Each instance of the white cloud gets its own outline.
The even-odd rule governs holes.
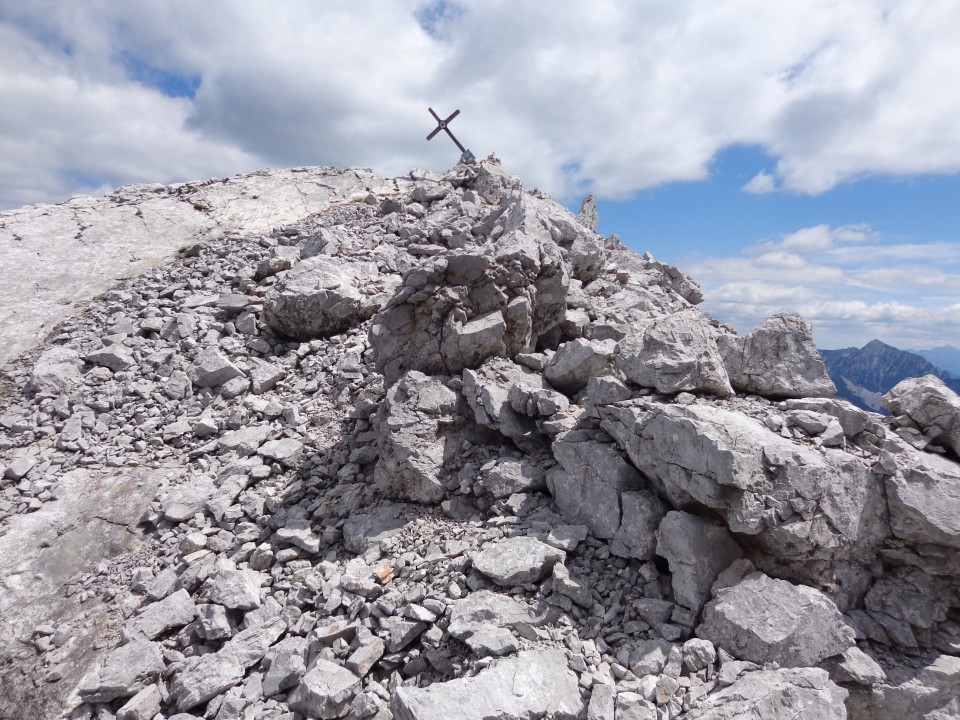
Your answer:
[[[716,152],[734,144],[760,144],[779,159],[774,173],[760,173],[744,187],[751,193],[781,188],[813,194],[862,175],[960,171],[960,94],[949,92],[960,72],[960,5],[948,0],[742,0],[736,3],[682,0],[673,3],[557,0],[549,4],[500,0],[360,0],[353,2],[140,0],[135,3],[0,0],[3,158],[20,172],[0,175],[0,195],[7,204],[28,197],[56,198],[72,184],[56,173],[65,172],[114,182],[208,176],[268,165],[322,164],[367,165],[391,175],[416,165],[445,170],[458,155],[445,138],[423,141],[431,126],[425,107],[464,111],[453,129],[479,156],[495,151],[530,184],[559,195],[590,190],[609,198],[670,181],[703,179]],[[132,57],[162,70],[202,78],[195,98],[174,100],[130,81],[122,59]],[[426,13],[441,19],[425,30],[416,19]],[[48,109],[37,98],[54,99]]]
[[[746,184],[742,188],[745,192],[753,194],[766,194],[775,191],[777,188],[776,177],[764,171],[761,171],[756,175]]]

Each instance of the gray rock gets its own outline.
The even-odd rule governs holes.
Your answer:
[[[661,523],[665,510],[665,504],[650,489],[623,491],[620,496],[621,512],[621,524],[611,540],[610,552],[616,556],[646,560],[653,558],[656,546],[657,530]]]
[[[483,720],[487,718],[510,718],[514,720],[535,720],[539,718],[554,720],[576,720],[584,708],[578,687],[576,675],[568,668],[566,658],[561,650],[552,649],[537,651],[526,651],[492,664],[473,677],[437,683],[424,688],[400,686],[390,701],[390,707],[396,720],[448,720],[452,708],[456,708],[456,716],[461,720]]]
[[[410,520],[408,513],[408,506],[401,504],[388,504],[368,512],[351,514],[344,525],[343,530],[343,542],[348,551],[358,554],[364,554],[370,546],[377,546],[380,542],[397,534]]]
[[[639,642],[631,653],[629,659],[631,671],[638,677],[650,675],[658,675],[663,672],[670,656],[673,646],[665,640],[658,638]]]
[[[894,664],[886,669],[887,680],[864,690],[855,686],[850,687],[851,694],[848,703],[853,717],[881,718],[895,720],[915,717],[933,720],[952,720],[960,715],[960,658],[946,654],[930,653],[920,662],[910,661]]]
[[[953,548],[960,548],[960,465],[939,456],[911,451],[898,457],[898,468],[897,473],[886,478],[885,483],[890,515],[890,524],[894,535],[912,543],[942,545]]]
[[[852,646],[840,655],[825,660],[820,666],[828,671],[832,680],[838,683],[854,683],[869,686],[882,682],[886,679],[886,674],[878,662],[872,657],[856,646]]]
[[[395,274],[380,274],[375,263],[350,261],[318,255],[297,263],[265,297],[263,316],[265,323],[278,332],[302,341],[332,335],[354,327],[374,315],[389,298],[401,280]]]
[[[551,529],[545,541],[549,544],[553,546],[568,552],[575,550],[578,545],[585,540],[589,532],[589,528],[585,525],[560,525]]]
[[[928,375],[921,378],[908,378],[900,382],[881,399],[882,405],[894,415],[906,415],[919,426],[930,440],[952,449],[955,455],[960,456],[960,397],[941,380],[933,375]]]
[[[475,655],[479,658],[490,657],[499,657],[517,652],[519,645],[511,632],[503,628],[491,627],[484,627],[467,637],[464,641]]]
[[[463,371],[463,392],[478,424],[497,430],[507,437],[521,442],[537,436],[538,432],[534,419],[513,409],[510,402],[510,391],[513,386],[522,384],[534,390],[549,389],[541,376],[530,369],[501,358],[493,358],[476,370],[468,369]]]
[[[306,638],[298,637],[287,637],[267,652],[264,662],[270,661],[269,667],[263,677],[262,684],[262,690],[264,697],[270,697],[298,684],[306,672],[306,662],[309,648],[309,644]]]
[[[197,608],[189,594],[186,590],[181,589],[158,602],[147,605],[141,613],[128,622],[127,627],[128,633],[133,636],[140,635],[152,640],[174,628],[181,627],[193,621],[197,614]]]
[[[122,345],[117,344],[105,347],[87,354],[85,359],[88,363],[108,368],[116,372],[124,371],[133,366],[136,362],[130,349]]]
[[[618,694],[617,699],[617,714],[616,716],[618,720],[657,720],[658,715],[656,706],[638,693],[626,691]]]
[[[546,488],[545,474],[541,468],[526,460],[511,458],[505,458],[498,461],[490,470],[486,471],[477,483],[484,491],[488,492],[496,498],[505,498],[515,493],[536,491]]]
[[[254,455],[270,434],[270,426],[264,425],[243,427],[224,433],[217,441],[218,450],[222,453],[229,452],[234,452],[242,457]]]
[[[219,604],[229,609],[240,610],[251,610],[261,606],[261,573],[251,570],[239,570],[227,563],[223,563],[220,567],[207,586],[204,592],[204,599],[208,602]]]
[[[720,572],[744,554],[724,528],[706,519],[680,511],[670,511],[664,516],[657,533],[657,554],[667,559],[670,567],[672,587],[675,601],[697,614],[710,596],[710,588]]]
[[[54,396],[78,386],[82,383],[83,379],[80,370],[83,365],[83,359],[72,349],[62,346],[53,346],[46,349],[38,358],[33,366],[27,389],[39,394]]]
[[[36,465],[38,458],[33,455],[21,455],[13,460],[5,469],[3,473],[4,478],[17,482],[27,476]]]
[[[233,379],[244,377],[243,372],[213,346],[201,351],[187,373],[194,384],[199,387],[213,387],[222,385]]]
[[[293,519],[287,521],[284,525],[276,531],[275,536],[278,540],[299,547],[308,553],[315,554],[319,551],[320,545],[320,538],[316,536],[313,532],[310,522],[305,519]]]
[[[457,395],[443,384],[442,379],[429,377],[417,371],[410,371],[390,389],[376,417],[379,458],[374,471],[374,480],[379,490],[391,498],[421,502],[440,502],[445,496],[447,488],[437,475],[444,464],[448,438],[441,430],[442,425],[450,422],[457,403]]]
[[[847,693],[832,682],[825,671],[817,668],[802,667],[798,668],[748,672],[731,685],[706,696],[703,701],[685,715],[692,720],[845,720],[847,716],[845,705]]]
[[[278,382],[286,376],[286,370],[283,368],[268,362],[254,358],[250,363],[250,373],[251,389],[254,394],[261,394],[269,391],[275,388]]]
[[[832,397],[836,390],[813,340],[811,327],[798,315],[777,314],[770,317],[744,338],[728,335],[720,336],[719,345],[721,354],[733,387],[740,391],[768,397]]]
[[[590,378],[611,374],[613,370],[611,359],[617,344],[615,340],[596,340],[592,341],[579,338],[562,344],[549,361],[544,371],[544,376],[551,385],[569,394],[575,393],[586,387]]]
[[[621,492],[641,490],[645,485],[642,475],[623,458],[614,444],[597,442],[592,433],[574,431],[558,437],[551,447],[559,463],[547,472],[547,484],[558,508],[569,522],[585,524],[596,537],[607,539],[614,537],[621,526]]]
[[[472,318],[468,321],[451,320],[445,326],[440,345],[440,353],[450,368],[478,367],[490,356],[501,356],[506,353],[505,336],[507,328],[502,311],[495,310]]]
[[[508,399],[511,409],[520,414],[530,417],[548,417],[558,413],[566,412],[570,406],[570,400],[560,392],[537,386],[521,381],[511,385],[508,392]]]
[[[697,503],[721,512],[730,531],[755,536],[767,552],[781,559],[809,560],[815,557],[829,558],[864,550],[880,542],[884,536],[885,503],[872,473],[860,460],[840,451],[820,452],[781,437],[751,418],[717,407],[702,405],[667,405],[635,400],[599,408],[601,424],[623,447],[632,462],[675,508]]]
[[[802,667],[816,664],[825,658],[842,653],[854,644],[854,631],[845,622],[834,604],[823,594],[811,588],[773,579],[759,572],[754,572],[739,583],[723,590],[704,609],[702,622],[697,631],[697,635],[712,642],[740,659],[758,663],[775,662],[784,667]]]
[[[78,689],[81,700],[90,703],[109,702],[115,699],[132,696],[153,682],[165,668],[160,646],[155,643],[144,640],[136,639],[110,652],[100,664],[80,681]]]
[[[141,690],[122,706],[117,712],[117,720],[151,720],[160,711],[162,698],[158,685],[150,685]]]
[[[616,704],[617,693],[614,685],[607,683],[595,683],[592,689],[587,709],[587,720],[615,720],[616,716]]]
[[[381,659],[386,650],[386,643],[380,638],[376,636],[370,636],[367,640],[362,642],[358,648],[349,656],[345,662],[345,666],[360,677],[365,677]]]
[[[426,631],[430,624],[423,622],[406,620],[395,617],[391,617],[384,620],[383,625],[389,632],[389,640],[387,646],[387,651],[391,653],[397,652],[403,649]]]
[[[551,571],[554,564],[564,560],[565,553],[534,538],[523,536],[519,536],[486,544],[472,556],[473,566],[500,586],[512,587],[542,580]]]
[[[244,677],[247,670],[262,659],[269,648],[286,630],[286,624],[278,618],[239,633],[216,652],[187,659],[173,677],[170,683],[170,697],[178,710],[185,711],[205,702],[240,682]]]
[[[710,641],[699,638],[691,638],[684,643],[682,647],[683,661],[684,668],[689,672],[694,673],[700,670],[711,666],[716,662],[717,656],[716,650],[714,646]]]
[[[593,596],[587,584],[576,578],[572,577],[566,567],[562,563],[558,563],[553,566],[553,591],[565,596],[578,605],[585,608],[592,608],[593,602]]]
[[[642,387],[651,387],[662,393],[692,392],[701,391],[725,397],[733,394],[717,345],[717,333],[700,310],[692,308],[660,317],[622,339],[616,347],[615,364],[628,380]]]
[[[487,590],[480,590],[455,603],[451,612],[448,630],[451,636],[462,641],[488,627],[495,627],[512,629],[522,624],[535,627],[555,622],[560,615],[556,609],[541,603],[530,605],[521,602],[509,596]]]
[[[286,467],[296,467],[303,453],[304,447],[303,443],[297,440],[290,438],[281,438],[283,439],[271,440],[266,442],[258,448],[257,452],[262,456],[275,461]]]

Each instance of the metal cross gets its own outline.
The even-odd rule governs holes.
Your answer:
[[[452,133],[448,126],[451,121],[460,114],[460,109],[455,110],[450,116],[442,120],[432,108],[427,108],[438,123],[437,127],[425,138],[429,141],[441,131],[445,131],[461,152],[461,161],[467,164],[471,164],[475,162],[475,157],[471,151],[463,146]]]

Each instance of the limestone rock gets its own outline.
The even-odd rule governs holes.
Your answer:
[[[706,519],[680,511],[670,511],[664,517],[657,532],[657,554],[667,559],[671,570],[671,581],[675,601],[697,614],[709,598],[711,587],[718,574],[744,553],[725,529]]]
[[[120,372],[129,369],[136,362],[130,349],[121,345],[111,345],[87,354],[85,358],[86,362],[108,368],[116,372]]]
[[[361,679],[356,674],[336,663],[319,658],[290,694],[288,701],[291,709],[308,717],[325,720],[344,717],[354,697],[360,689]]]
[[[683,391],[696,391],[710,393],[724,397],[734,394],[717,346],[716,331],[701,312],[692,308],[656,319],[626,336],[616,347],[615,363],[629,381],[643,387],[651,387],[662,393],[675,393]]]
[[[906,415],[917,424],[929,439],[953,450],[954,454],[960,457],[960,397],[941,380],[933,375],[928,375],[921,378],[908,378],[900,382],[882,398],[882,405],[895,415]]]
[[[559,615],[557,610],[541,603],[530,606],[509,596],[487,590],[480,590],[455,603],[451,612],[449,628],[450,635],[456,639],[465,640],[486,627],[492,627],[512,629],[519,625],[539,626],[555,622]]]
[[[811,327],[799,315],[777,314],[767,319],[745,337],[722,335],[719,341],[720,351],[732,385],[736,390],[768,397],[832,397],[836,390],[813,340]]]
[[[899,458],[898,472],[886,478],[885,482],[890,514],[891,529],[896,536],[912,543],[941,545],[960,549],[960,465],[935,455],[912,451]]]
[[[401,504],[388,504],[368,512],[351,514],[344,525],[343,532],[344,545],[349,551],[362,555],[372,545],[376,545],[380,542],[398,533],[410,520],[406,513],[409,506]]]
[[[544,376],[551,385],[568,394],[576,393],[586,387],[590,378],[610,374],[612,371],[611,358],[617,343],[612,340],[596,340],[592,341],[579,338],[562,344],[551,358],[544,371]]]
[[[697,630],[698,636],[707,639],[741,659],[757,663],[776,662],[782,667],[802,667],[816,664],[825,658],[842,653],[854,644],[854,632],[845,622],[834,604],[823,594],[811,588],[773,579],[759,572],[754,572],[735,585],[720,591],[717,597],[706,605],[703,612],[703,621]]]
[[[378,489],[390,498],[423,502],[439,502],[445,495],[446,489],[438,474],[444,463],[447,450],[447,439],[441,428],[452,420],[452,415],[457,403],[457,395],[445,385],[442,378],[429,377],[418,371],[410,371],[388,391],[376,419],[379,454],[374,477]]]
[[[297,263],[265,298],[263,316],[266,323],[279,333],[304,341],[328,336],[358,325],[378,311],[399,284],[399,277],[392,274],[381,274],[374,263],[348,261],[321,256],[315,256]]]
[[[82,380],[80,369],[83,365],[83,360],[77,352],[67,347],[59,346],[52,346],[45,350],[33,365],[28,388],[34,392],[55,396],[80,384]]]
[[[483,720],[487,718],[510,718],[516,720],[535,720],[539,718],[554,720],[576,720],[582,711],[584,704],[580,696],[576,676],[567,666],[567,662],[562,650],[551,649],[538,651],[526,651],[493,664],[471,678],[458,679],[434,684],[426,688],[400,687],[392,697],[390,707],[396,720],[448,720],[452,708],[456,708],[456,716],[462,720]]]
[[[534,538],[523,536],[519,536],[486,544],[472,556],[474,567],[499,585],[511,587],[541,580],[550,572],[554,564],[564,560],[565,553]]]
[[[505,458],[486,471],[477,484],[485,491],[497,498],[505,498],[515,493],[535,491],[545,489],[546,485],[544,472],[540,467],[528,461],[511,458]]]
[[[110,652],[98,667],[80,681],[78,688],[81,699],[89,703],[105,702],[134,695],[158,677],[165,667],[160,646],[145,640],[134,640]]]
[[[549,389],[540,375],[525,367],[501,358],[495,358],[488,361],[477,370],[464,370],[463,375],[463,393],[471,409],[478,424],[497,430],[507,437],[521,442],[538,436],[536,422],[531,418],[514,410],[510,402],[510,392],[513,385],[520,384],[537,389]]]
[[[127,625],[132,636],[142,635],[148,639],[153,640],[169,630],[188,624],[197,616],[197,608],[190,596],[185,590],[181,589],[158,602],[150,604]]]
[[[202,387],[213,387],[222,385],[235,378],[243,378],[243,372],[238,368],[226,357],[215,348],[211,347],[201,351],[188,373],[195,386]]]
[[[825,671],[817,668],[802,667],[749,672],[732,684],[706,697],[703,701],[683,717],[693,720],[846,720],[847,714],[844,703],[848,693],[831,681]]]

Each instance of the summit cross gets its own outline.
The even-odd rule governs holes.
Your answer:
[[[471,151],[465,148],[453,134],[448,126],[450,122],[460,114],[460,109],[455,110],[450,116],[442,120],[432,108],[428,108],[429,111],[439,125],[425,138],[429,141],[439,133],[445,131],[461,152],[461,161],[467,164],[471,164],[475,162],[475,157]]]

